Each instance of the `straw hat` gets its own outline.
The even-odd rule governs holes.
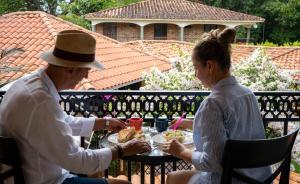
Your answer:
[[[96,61],[95,56],[96,40],[92,36],[84,32],[76,30],[65,30],[58,33],[56,41],[54,48],[41,54],[41,59],[42,59],[53,65],[66,67],[87,68],[94,68],[100,70],[104,68],[102,64],[97,60]]]

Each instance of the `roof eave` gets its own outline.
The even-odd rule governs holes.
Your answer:
[[[264,19],[260,20],[198,20],[178,19],[147,19],[127,18],[98,18],[94,17],[96,18],[85,18],[88,20],[92,21],[92,24],[95,25],[100,23],[109,22],[114,22],[131,23],[140,24],[144,25],[156,23],[170,23],[179,25],[180,24],[188,24],[186,25],[195,24],[217,24],[224,25],[229,24],[246,25],[250,25],[264,22]]]

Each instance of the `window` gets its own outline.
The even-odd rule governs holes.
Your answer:
[[[115,23],[103,23],[103,35],[110,37],[110,38],[117,39],[117,24]]]
[[[204,32],[210,32],[211,30],[219,28],[218,27],[218,25],[212,24],[207,24],[205,25],[204,26]]]
[[[167,24],[155,24],[154,27],[154,39],[157,40],[166,40],[167,38]]]

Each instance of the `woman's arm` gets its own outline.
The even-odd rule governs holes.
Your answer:
[[[193,136],[198,139],[193,141],[200,143],[201,148],[197,150],[192,153],[192,163],[198,170],[216,172],[222,170],[221,161],[222,163],[222,157],[226,140],[227,140],[226,131],[224,124],[224,113],[221,107],[217,102],[212,99],[208,99],[199,110],[198,115],[196,116],[194,128],[198,130],[196,135]]]

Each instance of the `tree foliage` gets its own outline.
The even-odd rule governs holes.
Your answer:
[[[274,43],[282,45],[287,42],[295,42],[300,40],[300,0],[191,0],[189,1],[200,2],[209,5],[258,16],[265,18],[265,23],[258,24],[257,28],[251,30],[251,37],[253,38],[253,42],[257,43],[261,43],[267,40]],[[75,23],[79,23],[79,25],[89,24],[88,22],[82,23],[83,15],[88,13],[110,8],[125,6],[131,3],[135,3],[142,0],[71,0],[67,1],[63,0],[0,0],[0,15],[11,12],[18,11],[23,11],[27,10],[31,11],[38,10],[47,12],[54,15],[61,14],[66,20],[70,20]],[[245,39],[247,31],[245,28],[241,27],[237,34]]]
[[[78,16],[82,16],[88,13],[95,12],[99,11],[99,10],[103,9],[103,0],[75,0],[70,3],[66,2],[65,1],[60,3],[61,13],[62,15],[73,14]]]
[[[137,2],[140,0],[74,0],[70,2],[68,2],[64,1],[59,4],[60,8],[60,17],[75,24],[79,25],[88,29],[92,28],[90,22],[85,19],[84,20],[84,15],[90,13],[99,11],[104,9],[117,7],[124,6],[125,6],[131,3]]]
[[[25,1],[17,1],[5,0],[1,0],[0,3],[0,15],[1,15],[12,12],[25,10]]]
[[[294,42],[300,39],[300,0],[236,0],[202,0],[202,2],[208,5],[215,6],[228,9],[235,11],[249,14],[259,16],[265,18],[265,23],[259,24],[257,29],[252,29],[251,33],[253,38],[254,38],[254,42],[263,42],[266,40],[279,44],[282,44],[286,42]],[[242,29],[240,34],[246,37],[246,30]]]
[[[1,0],[0,3],[0,15],[12,12],[19,11],[44,11],[51,14],[56,15],[59,2],[63,1],[65,0]]]

